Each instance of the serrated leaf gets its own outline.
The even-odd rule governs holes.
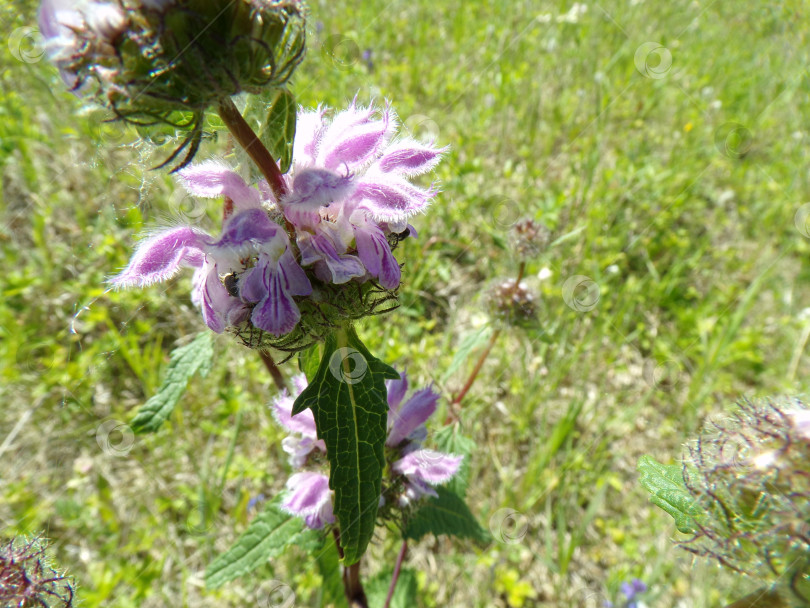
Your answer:
[[[213,359],[213,343],[211,331],[206,331],[198,334],[192,342],[185,346],[175,349],[171,354],[167,372],[163,382],[157,393],[142,406],[131,423],[132,428],[135,433],[155,432],[171,414],[180,398],[185,392],[190,378],[196,374],[205,377],[210,370]]]
[[[470,456],[476,444],[473,440],[461,434],[457,425],[443,427],[432,436],[437,450],[444,453],[465,456],[455,476],[443,487],[461,497],[465,497],[470,475]]]
[[[415,572],[409,569],[401,569],[389,608],[412,608],[418,605],[418,585]],[[383,606],[387,596],[393,574],[393,569],[386,569],[369,580],[365,585],[365,589],[369,605],[374,607]]]
[[[279,506],[281,499],[277,498],[265,505],[264,509],[250,522],[249,526],[230,549],[216,558],[206,569],[205,578],[207,588],[215,589],[227,582],[251,572],[271,558],[281,554],[288,545],[295,545],[307,548],[320,543],[320,533],[305,527],[303,520],[282,511]]]
[[[320,363],[320,344],[314,344],[314,345],[299,353],[298,360],[299,370],[305,374],[308,383],[312,381],[316,374]]]
[[[309,408],[313,412],[319,438],[324,440],[330,465],[330,487],[334,492],[334,511],[338,521],[345,565],[350,565],[358,561],[365,551],[372,537],[375,525],[384,466],[384,444],[386,439],[388,406],[385,379],[395,379],[400,377],[394,369],[373,357],[359,339],[352,328],[342,328],[327,338],[318,370],[310,384],[295,401],[293,415]]]
[[[286,173],[291,166],[293,145],[296,128],[296,109],[294,96],[287,88],[276,90],[275,95],[266,110],[266,116],[259,132],[258,137],[274,158],[279,161],[281,173]]]
[[[644,488],[651,494],[650,498],[651,502],[661,508],[673,517],[679,531],[686,534],[693,533],[696,529],[693,523],[700,511],[696,506],[694,497],[689,493],[683,478],[683,466],[678,464],[666,465],[659,463],[649,456],[645,455],[639,459],[637,468],[641,474],[639,481]]]
[[[319,604],[322,608],[328,606],[335,608],[349,608],[344,589],[339,559],[335,542],[331,534],[321,546],[315,556],[319,573],[322,579]]]
[[[468,538],[484,542],[490,539],[489,535],[479,524],[462,498],[445,487],[435,488],[439,496],[431,498],[411,516],[403,533],[403,538],[417,540],[428,534],[455,536],[461,538]]]
[[[485,343],[490,339],[493,329],[489,326],[484,326],[479,330],[466,335],[462,340],[457,350],[451,363],[442,377],[441,382],[444,383],[459,369],[474,350]]]

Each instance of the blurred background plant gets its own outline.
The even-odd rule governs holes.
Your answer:
[[[514,277],[517,261],[510,239],[512,224],[528,216],[550,228],[549,247],[526,265],[525,280],[539,297],[538,327],[503,332],[467,395],[456,425],[477,444],[467,499],[474,511],[497,528],[503,508],[513,512],[489,546],[450,553],[444,539],[415,543],[409,550],[423,606],[597,606],[621,596],[621,583],[638,577],[649,586],[642,599],[648,607],[710,607],[739,598],[749,584],[669,547],[676,527],[667,527],[636,483],[635,463],[642,453],[670,462],[684,439],[736,397],[805,392],[810,362],[805,353],[810,241],[806,163],[808,104],[807,2],[764,3],[622,2],[591,4],[542,1],[492,4],[310,2],[309,53],[296,74],[293,91],[301,104],[341,107],[358,89],[363,100],[391,98],[412,134],[453,144],[438,173],[443,191],[428,220],[414,219],[419,238],[401,243],[409,274],[399,310],[410,322],[365,324],[358,331],[377,357],[402,364],[418,386],[433,380],[446,397],[459,393],[485,346],[487,288],[496,277]],[[170,218],[211,231],[220,220],[151,168],[164,158],[125,129],[78,103],[44,59],[32,0],[11,0],[0,8],[9,38],[0,57],[0,166],[2,170],[0,314],[0,520],[9,536],[47,529],[56,559],[77,578],[86,607],[239,606],[255,599],[255,580],[279,579],[295,590],[297,605],[317,605],[320,574],[300,567],[300,554],[262,566],[256,578],[206,593],[201,577],[212,557],[229,547],[255,513],[250,498],[277,495],[288,476],[279,431],[260,395],[273,393],[256,354],[217,340],[218,360],[207,377],[194,383],[161,434],[136,439],[129,429],[133,413],[156,391],[173,347],[201,329],[199,315],[180,284],[151,292],[105,293],[104,280],[126,264],[135,235]],[[372,554],[397,553],[384,534],[372,545]],[[203,139],[201,154],[227,153],[213,137]],[[206,132],[223,128],[210,117]]]

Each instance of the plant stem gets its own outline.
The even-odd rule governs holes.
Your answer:
[[[466,395],[470,389],[478,375],[483,365],[495,344],[501,332],[500,328],[494,330],[486,347],[480,356],[475,366],[463,388],[456,396],[451,403],[452,406],[458,406]]]
[[[500,328],[494,330],[492,335],[485,349],[480,356],[475,366],[463,388],[456,396],[451,403],[451,406],[458,406],[472,386],[479,373],[496,342],[501,332]],[[525,269],[526,265],[525,261],[521,261],[519,266],[518,273],[513,289],[517,289],[525,273]]]
[[[369,608],[367,598],[360,579],[360,561],[350,566],[344,568],[342,579],[344,587],[344,592],[351,608]],[[340,543],[340,530],[336,527],[332,529],[339,557],[343,559],[344,553]]]
[[[407,540],[403,540],[401,548],[398,555],[389,589],[383,608],[389,608],[399,576],[402,564],[406,555],[408,546],[407,545]]]
[[[219,115],[237,142],[247,153],[263,174],[278,201],[286,194],[286,187],[278,166],[270,153],[257,136],[251,127],[244,119],[230,98],[225,98],[220,101],[218,108]]]
[[[284,391],[288,388],[284,377],[270,354],[265,351],[258,351],[275,384],[279,391]]]

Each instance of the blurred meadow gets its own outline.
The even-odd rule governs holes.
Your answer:
[[[614,1],[601,3],[311,0],[307,58],[293,79],[296,98],[304,107],[390,100],[410,131],[452,147],[436,174],[443,191],[427,214],[414,219],[420,238],[402,243],[403,281],[399,311],[364,322],[358,331],[377,357],[409,371],[414,387],[433,381],[445,396],[438,419],[454,420],[475,442],[469,498],[473,511],[494,536],[488,545],[428,539],[413,547],[407,561],[418,573],[421,607],[620,606],[620,583],[639,577],[649,588],[641,597],[648,607],[719,607],[749,592],[756,583],[733,577],[671,545],[678,534],[670,517],[649,503],[634,467],[640,454],[675,463],[687,438],[741,397],[804,393],[810,368],[810,196],[807,165],[810,130],[808,2]],[[159,433],[134,437],[126,424],[160,384],[171,350],[204,328],[189,298],[190,275],[143,291],[108,292],[104,281],[125,264],[139,233],[170,220],[214,228],[218,215],[182,192],[164,172],[149,171],[167,152],[136,142],[137,136],[69,93],[38,47],[35,1],[11,0],[0,9],[6,39],[0,55],[0,524],[4,535],[42,533],[52,540],[54,558],[76,578],[84,608],[255,606],[256,590],[276,579],[295,590],[295,606],[317,606],[319,577],[303,553],[294,552],[215,592],[205,591],[203,569],[242,532],[262,501],[279,493],[288,475],[287,460],[267,404],[276,391],[257,354],[220,335],[213,371],[193,385]],[[551,229],[551,243],[526,267],[526,283],[540,294],[536,326],[503,329],[461,409],[446,405],[467,379],[495,323],[488,314],[487,290],[518,273],[511,227],[524,216],[537,219]],[[363,574],[370,578],[393,562],[398,546],[394,533],[377,536]],[[197,160],[228,150],[222,135],[207,142]],[[292,361],[281,368],[288,377],[298,370]]]

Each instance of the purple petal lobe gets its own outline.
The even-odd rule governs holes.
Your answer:
[[[369,222],[365,222],[364,226],[355,228],[355,236],[358,256],[370,274],[378,278],[381,285],[387,289],[395,289],[399,285],[401,277],[401,270],[381,229]]]
[[[159,232],[140,242],[128,266],[118,275],[109,281],[116,287],[145,286],[171,278],[183,267],[200,267],[203,262],[203,251],[208,235],[192,228],[184,226]]]
[[[299,275],[294,269],[297,265],[294,260],[287,260],[283,265],[262,252],[255,267],[246,274],[240,289],[240,296],[247,301],[258,301],[251,316],[253,325],[276,336],[287,334],[294,329],[300,318],[300,312],[292,296],[306,290],[307,285],[311,286],[302,271]]]
[[[414,140],[409,139],[390,146],[376,164],[379,170],[386,173],[391,172],[405,176],[414,176],[423,174],[431,170],[438,164],[447,148],[437,149],[429,145],[422,144]]]
[[[236,298],[231,297],[219,279],[215,265],[210,270],[197,287],[200,293],[198,297],[200,301],[203,318],[210,329],[217,333],[222,333],[226,325],[226,320],[234,307],[241,307],[242,303]]]
[[[387,392],[387,399],[389,407],[389,418],[393,412],[397,411],[408,389],[408,381],[406,372],[402,372],[399,379],[385,381]]]
[[[394,471],[407,477],[434,485],[445,483],[451,479],[458,471],[464,457],[446,454],[426,449],[421,449],[410,452],[401,459],[393,464]]]
[[[302,257],[302,264],[306,265],[315,263],[320,260],[324,262],[328,268],[333,283],[338,284],[345,283],[355,277],[363,277],[366,273],[366,269],[357,257],[343,254],[339,254],[332,239],[323,232],[319,232],[315,234],[305,232],[298,235],[298,242]]]
[[[186,167],[178,173],[181,181],[190,194],[205,198],[213,198],[221,196],[228,196],[238,208],[244,209],[261,206],[261,193],[254,188],[249,187],[239,175],[228,166],[220,162],[211,160],[199,164]]]
[[[231,248],[237,250],[243,249],[247,246],[256,245],[268,242],[279,236],[283,239],[282,231],[279,226],[270,220],[264,210],[256,208],[247,210],[237,213],[230,217],[225,225],[221,238],[214,246],[221,248]]]
[[[333,514],[328,479],[325,475],[311,472],[293,474],[288,480],[286,486],[289,493],[281,505],[282,509],[294,515],[304,518],[308,527],[315,529],[320,529],[326,524],[334,523],[335,519]]]
[[[293,417],[291,413],[295,397],[285,392],[275,399],[272,406],[272,412],[274,417],[279,424],[290,432],[299,434],[305,437],[312,438],[317,438],[316,428],[313,414],[311,410],[307,409]]]
[[[314,211],[333,202],[338,201],[346,197],[351,193],[352,185],[351,175],[342,176],[330,170],[318,168],[309,168],[298,172],[294,178],[292,191],[283,202],[283,206],[308,211]]]
[[[382,174],[378,176],[366,176],[366,180],[359,183],[352,198],[359,201],[359,207],[368,211],[376,220],[388,222],[406,219],[412,215],[424,210],[428,205],[435,192],[415,187],[403,179],[391,176],[387,178]]]
[[[439,395],[430,388],[426,388],[417,392],[395,412],[391,413],[392,419],[389,423],[390,429],[388,438],[386,442],[388,446],[396,446],[410,435],[414,431],[426,422],[436,409]]]

